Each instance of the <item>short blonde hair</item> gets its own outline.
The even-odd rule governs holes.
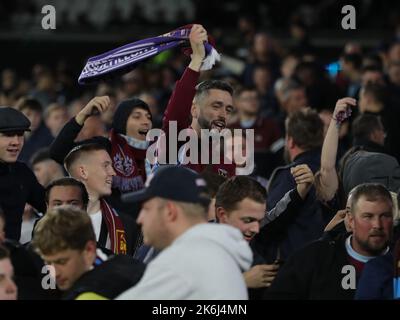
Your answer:
[[[42,254],[52,254],[69,249],[76,250],[83,250],[89,240],[96,242],[96,239],[91,220],[88,214],[84,211],[74,206],[66,205],[64,206],[59,206],[48,210],[44,217],[40,220],[35,228],[33,240],[33,246]]]

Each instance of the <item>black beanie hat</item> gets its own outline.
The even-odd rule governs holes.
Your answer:
[[[148,106],[145,102],[141,100],[136,98],[125,100],[119,103],[115,112],[113,119],[112,127],[116,133],[126,135],[126,125],[128,118],[134,109],[138,107],[143,109],[147,111],[151,114],[150,110]]]

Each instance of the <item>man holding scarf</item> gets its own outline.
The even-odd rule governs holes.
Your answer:
[[[189,38],[192,51],[191,57],[191,61],[181,78],[176,84],[174,91],[171,96],[163,119],[163,130],[167,135],[171,121],[176,121],[178,131],[189,128],[194,130],[199,138],[201,135],[201,129],[217,129],[219,132],[226,128],[227,123],[234,110],[232,97],[233,93],[232,87],[227,82],[216,80],[208,80],[197,85],[198,80],[200,75],[200,71],[205,60],[206,54],[205,44],[208,40],[207,32],[202,25],[195,25],[192,26]],[[225,164],[223,161],[219,164],[212,164],[212,170],[217,173],[224,176],[231,176],[235,175],[235,164]],[[197,172],[201,172],[207,168],[209,164],[202,164],[199,159],[198,164],[194,163],[188,163],[187,166]],[[178,155],[168,154],[167,160],[172,164],[174,158],[177,156],[179,162],[186,150],[182,149]],[[163,158],[160,155],[168,149],[164,150],[158,149],[159,158]],[[210,143],[209,154],[213,151]],[[178,150],[183,144],[178,142]]]
[[[145,39],[130,43],[93,57],[89,58],[78,79],[79,84],[87,84],[96,82],[128,72],[150,58],[178,46],[185,46],[190,43],[191,48],[184,49],[185,54],[191,53],[191,62],[181,78],[177,83],[166,110],[163,121],[163,133],[168,134],[173,121],[177,124],[177,131],[192,129],[197,135],[196,140],[201,135],[201,129],[215,129],[220,132],[225,129],[233,110],[233,104],[232,100],[233,88],[226,82],[215,80],[204,81],[196,87],[201,70],[210,70],[216,62],[220,60],[220,56],[213,46],[203,26],[194,24],[183,26],[177,29],[159,36]],[[180,149],[178,154],[173,150],[167,150],[169,146],[163,143],[163,139],[159,139],[160,142],[157,147],[155,166],[163,164],[186,164],[185,157],[187,152],[185,148]],[[213,171],[225,176],[231,176],[235,174],[235,164],[224,162],[226,156],[222,155],[218,164],[213,163],[211,167]],[[187,166],[200,173],[211,164],[209,155],[206,164],[199,160],[188,162]],[[211,143],[207,143],[209,154],[213,151]],[[180,148],[185,142],[178,142],[176,147]],[[199,148],[200,154],[204,151]]]

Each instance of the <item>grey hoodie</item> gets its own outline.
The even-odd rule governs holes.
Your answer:
[[[152,299],[167,300],[181,300],[186,299],[191,300],[200,299],[231,300],[248,299],[247,290],[242,273],[250,268],[252,261],[252,251],[238,229],[226,225],[203,223],[190,228],[174,241],[169,247],[165,249],[153,260],[149,264],[141,281],[134,287],[121,294],[117,299],[124,300],[131,300],[135,299],[142,300]]]

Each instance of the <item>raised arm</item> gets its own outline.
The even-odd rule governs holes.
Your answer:
[[[62,165],[65,157],[68,153],[75,145],[74,141],[78,135],[82,128],[87,118],[94,114],[98,113],[103,112],[109,107],[110,101],[108,96],[104,96],[102,97],[96,97],[89,101],[89,103],[73,118],[64,126],[56,138],[53,142],[50,148],[50,154],[51,158]]]
[[[274,221],[274,225],[282,225],[282,228],[285,228],[287,223],[289,223],[296,215],[299,209],[303,204],[306,197],[314,183],[314,175],[310,168],[306,164],[302,164],[289,169],[296,183],[296,188],[289,191],[280,199],[272,209],[268,211],[261,222],[261,228]]]
[[[190,112],[194,96],[196,91],[195,89],[200,74],[199,71],[205,56],[204,42],[207,41],[207,31],[200,25],[193,25],[189,37],[192,50],[191,61],[189,65],[186,69],[180,80],[176,82],[175,88],[171,96],[164,114],[163,125],[163,129],[164,131],[168,130],[169,125],[169,121],[177,121],[179,130],[186,128],[190,125]]]
[[[356,100],[352,98],[346,97],[337,101],[330,124],[328,128],[322,148],[321,159],[320,180],[320,184],[318,184],[318,192],[322,198],[323,201],[328,201],[332,199],[337,191],[339,182],[336,167],[336,161],[339,137],[339,133],[342,122],[349,116],[348,108],[356,105]]]

